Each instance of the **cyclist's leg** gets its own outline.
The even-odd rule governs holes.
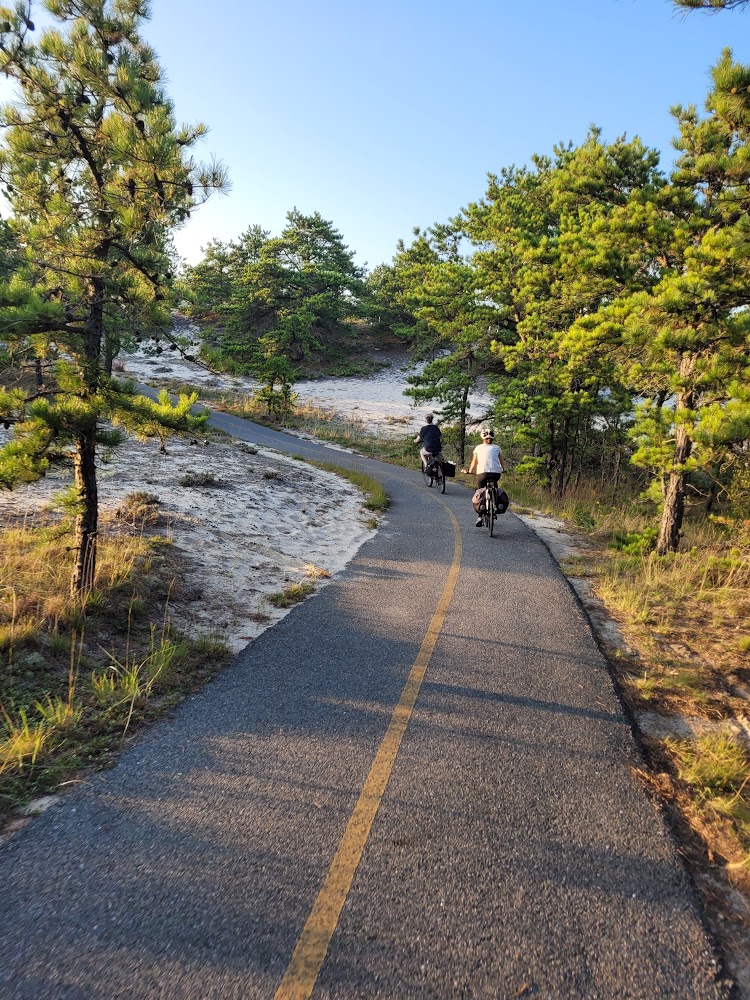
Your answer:
[[[498,486],[501,473],[489,473],[487,478],[491,481],[488,484],[492,490],[496,508],[498,505]]]
[[[422,472],[426,485],[430,487],[433,485],[435,477],[434,464],[435,457],[434,453],[430,452],[423,448],[420,453],[422,464]]]

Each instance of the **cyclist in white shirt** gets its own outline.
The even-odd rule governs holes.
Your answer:
[[[494,433],[489,429],[481,430],[482,443],[474,448],[469,468],[461,470],[470,474],[477,472],[477,490],[489,483],[497,484],[502,473],[507,471],[500,446],[494,444]],[[476,520],[476,527],[481,527],[483,522],[481,516]]]

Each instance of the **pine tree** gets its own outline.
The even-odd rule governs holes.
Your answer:
[[[614,424],[630,402],[609,356],[600,352],[570,347],[569,332],[577,317],[588,314],[638,279],[638,270],[630,261],[627,239],[600,256],[596,250],[596,234],[617,207],[627,201],[629,193],[651,183],[659,156],[636,139],[602,143],[599,130],[594,127],[581,147],[557,147],[554,157],[535,156],[532,168],[509,168],[490,178],[486,199],[468,207],[464,214],[465,233],[477,247],[473,259],[480,296],[496,305],[499,326],[506,332],[492,344],[503,374],[489,386],[498,399],[497,415],[521,429],[533,452],[524,459],[523,467],[543,470],[548,484],[557,496],[562,496],[576,464],[581,468],[583,447],[605,421]]]
[[[701,118],[694,107],[672,109],[680,130],[675,144],[680,154],[669,180],[646,202],[634,197],[603,237],[609,244],[638,233],[652,272],[658,278],[651,287],[617,299],[598,313],[581,319],[576,325],[590,344],[620,357],[625,379],[643,399],[634,431],[638,449],[632,459],[652,472],[663,503],[657,550],[661,555],[678,550],[690,476],[713,463],[717,449],[728,449],[750,436],[750,139],[750,67],[735,63],[727,49],[712,71],[713,85],[706,102],[707,117]]]
[[[270,233],[256,224],[248,228],[239,239],[225,244],[218,240],[211,240],[202,250],[204,255],[200,263],[186,269],[184,282],[191,304],[192,314],[204,321],[213,319],[225,323],[232,315],[231,299],[235,289],[241,284],[245,268],[258,262],[261,249],[270,237]]]
[[[156,331],[168,324],[167,294],[172,278],[169,229],[187,219],[192,208],[227,182],[221,166],[197,167],[188,150],[207,132],[204,126],[177,127],[154,52],[141,38],[140,29],[150,10],[144,0],[44,0],[45,17],[52,25],[37,33],[32,17],[34,4],[20,0],[13,9],[0,7],[0,71],[15,82],[18,97],[0,111],[5,140],[0,151],[0,181],[13,213],[9,221],[19,248],[15,271],[0,291],[0,339],[12,350],[31,352],[48,366],[43,386],[0,392],[0,420],[14,423],[14,439],[0,453],[0,480],[6,487],[44,475],[47,450],[53,442],[73,444],[76,500],[76,555],[72,586],[79,593],[94,585],[98,520],[96,447],[120,441],[120,432],[104,425],[105,420],[150,437],[190,426],[188,397],[173,407],[165,395],[156,403],[135,394],[132,384],[116,381],[106,371],[122,331]]]
[[[461,232],[454,224],[436,226],[424,232],[415,229],[415,241],[407,248],[401,243],[394,261],[392,283],[396,304],[409,313],[415,322],[409,333],[412,358],[423,365],[420,371],[408,377],[409,387],[405,393],[417,402],[439,402],[441,419],[456,423],[458,435],[457,444],[460,464],[464,465],[470,394],[480,380],[498,369],[497,357],[490,350],[492,340],[500,331],[500,320],[494,304],[478,299],[476,274],[471,264],[461,253]]]
[[[263,242],[255,261],[248,262],[234,288],[231,305],[232,315],[229,325],[229,334],[233,341],[233,353],[253,364],[259,358],[266,359],[274,354],[284,355],[296,365],[329,342],[345,333],[344,322],[351,315],[357,301],[363,292],[363,270],[354,263],[353,254],[344,243],[340,233],[317,212],[307,216],[295,209],[287,214],[287,223],[281,235]]]
[[[721,10],[728,10],[745,7],[750,0],[673,0],[674,5],[679,8],[686,9],[695,9],[713,12]]]

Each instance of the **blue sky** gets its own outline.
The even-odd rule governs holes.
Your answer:
[[[153,0],[151,20],[143,35],[156,47],[180,121],[204,121],[211,133],[197,152],[200,159],[218,156],[229,168],[233,188],[229,196],[214,196],[177,235],[177,248],[191,263],[200,259],[200,248],[212,237],[228,242],[255,222],[278,235],[288,210],[317,211],[333,222],[360,263],[371,267],[392,259],[398,238],[410,240],[412,228],[446,220],[485,191],[486,173],[549,151],[557,141],[582,141],[591,122],[602,126],[605,139],[637,134],[671,162],[674,125],[668,109],[675,103],[704,105],[710,68],[726,45],[740,61],[750,62],[750,11],[676,14],[669,0],[429,0],[383,0],[370,4],[339,0],[200,3],[196,0]]]

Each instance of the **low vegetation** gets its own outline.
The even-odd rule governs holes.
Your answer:
[[[322,441],[333,443],[371,457],[395,464],[410,467],[415,463],[416,447],[409,436],[404,438],[374,434],[365,422],[354,419],[343,418],[322,408],[298,404],[294,399],[285,413],[270,414],[262,402],[253,396],[228,393],[217,393],[212,395],[212,404],[216,409],[260,423],[275,427],[300,431]],[[347,475],[347,471],[335,466],[336,474]],[[398,427],[400,420],[394,420],[394,427]]]
[[[354,484],[367,497],[362,506],[367,510],[380,515],[388,508],[389,500],[384,488],[378,480],[364,472],[356,470],[351,470],[331,463],[315,461],[311,463],[316,467],[326,471],[333,472]]]
[[[303,601],[315,591],[315,586],[313,582],[309,581],[302,581],[290,585],[280,592],[269,594],[266,599],[275,607],[285,609]]]
[[[172,630],[168,623],[169,603],[179,569],[167,538],[146,535],[145,526],[154,522],[158,497],[131,494],[100,540],[94,587],[83,595],[70,596],[71,561],[70,526],[65,523],[26,522],[0,532],[0,579],[8,582],[0,588],[0,817],[35,795],[54,790],[86,768],[104,766],[121,747],[126,734],[145,721],[155,719],[196,685],[203,682],[229,653],[224,644],[208,636],[189,641]]]

